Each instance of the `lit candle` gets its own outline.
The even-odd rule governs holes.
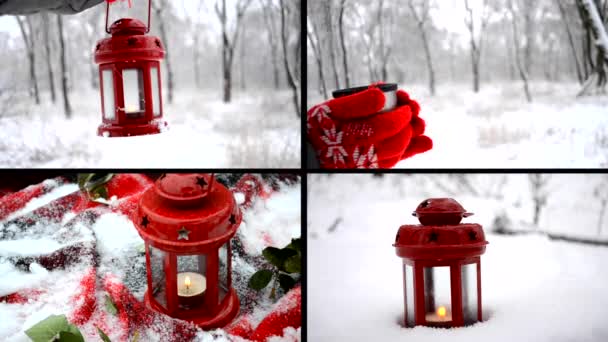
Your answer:
[[[448,322],[452,321],[452,317],[451,312],[448,311],[445,306],[439,306],[436,311],[437,312],[427,313],[425,317],[427,323],[433,323]]]
[[[203,298],[203,294],[206,289],[206,277],[198,273],[192,272],[183,272],[178,274],[177,280],[179,303],[182,305],[190,307],[195,306],[201,303]]]

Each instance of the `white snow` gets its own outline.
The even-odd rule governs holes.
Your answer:
[[[446,330],[422,327],[404,328],[399,325],[403,317],[403,290],[401,261],[392,246],[398,227],[402,224],[418,222],[410,213],[424,198],[445,196],[446,192],[439,189],[433,179],[443,181],[445,186],[454,184],[447,175],[387,175],[381,179],[365,175],[310,175],[309,179],[308,216],[308,339],[315,341],[480,341],[607,341],[608,333],[605,318],[608,314],[608,277],[605,271],[608,266],[608,248],[553,241],[541,235],[501,236],[490,233],[492,216],[499,209],[505,209],[516,225],[529,220],[529,198],[525,175],[507,175],[508,184],[499,192],[504,195],[502,200],[483,195],[476,196],[451,194],[475,215],[464,222],[478,222],[484,225],[489,245],[481,260],[483,312],[484,322],[464,328]],[[578,236],[592,236],[597,226],[583,223],[595,221],[597,206],[588,194],[588,187],[597,181],[599,175],[553,175],[548,207],[541,217],[541,230],[565,232]],[[484,193],[501,175],[476,175],[470,177],[479,192]],[[332,233],[326,230],[338,216],[343,220]],[[558,211],[566,212],[560,217],[571,216],[569,221],[561,222],[559,218],[550,218]],[[528,210],[510,211],[514,201]],[[575,219],[582,220],[582,224],[571,225]],[[587,210],[579,210],[582,202],[587,205]]]
[[[38,239],[1,240],[0,241],[0,255],[9,256],[31,256],[48,254],[62,247],[62,245],[53,239],[46,237],[42,237]]]
[[[580,89],[579,84],[563,83],[531,82],[531,86],[534,102],[530,104],[526,103],[520,82],[483,84],[479,93],[475,94],[470,88],[470,84],[440,84],[435,97],[431,97],[425,85],[413,84],[401,84],[400,88],[408,92],[421,106],[420,116],[427,122],[426,134],[433,139],[434,145],[432,150],[397,163],[396,168],[595,168],[608,166],[608,96],[574,97]],[[317,93],[313,92],[309,107],[324,100],[319,98]]]
[[[5,218],[7,221],[31,212],[49,203],[54,200],[67,195],[78,190],[78,186],[75,184],[64,184],[53,189],[47,193],[31,200],[21,209],[12,213]],[[50,182],[56,182],[53,180],[46,180],[42,183],[50,184]]]
[[[4,137],[0,143],[0,165],[7,167],[112,167],[159,168],[168,167],[279,167],[294,168],[300,166],[300,121],[293,111],[289,91],[275,92],[261,90],[244,93],[235,92],[232,103],[224,104],[218,92],[185,89],[175,94],[174,104],[164,103],[164,119],[169,123],[169,130],[160,134],[134,137],[114,138],[98,137],[96,132],[101,120],[100,95],[92,90],[75,91],[70,95],[75,114],[72,119],[66,121],[61,104],[53,105],[46,102],[37,107],[27,98],[21,103],[12,107],[15,112],[4,113],[0,118],[0,135]]]

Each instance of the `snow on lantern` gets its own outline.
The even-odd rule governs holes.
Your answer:
[[[111,3],[107,2],[106,19],[106,32],[113,36],[98,41],[95,50],[95,61],[99,66],[101,102],[102,112],[102,123],[98,128],[98,135],[112,137],[133,136],[160,133],[162,127],[167,125],[162,119],[163,114],[160,63],[165,53],[162,43],[158,37],[146,35],[149,31],[150,25],[150,0],[148,0],[148,22],[147,26],[138,19],[128,18],[123,18],[116,21],[108,28],[109,7]]]
[[[420,203],[413,215],[419,218],[421,225],[403,225],[399,228],[395,242],[396,254],[403,259],[404,313],[404,325],[409,328],[418,325],[436,327],[458,327],[472,324],[482,320],[480,257],[485,251],[487,242],[481,225],[472,223],[460,223],[462,218],[470,216],[458,202],[450,198],[431,198]]]
[[[168,174],[160,177],[153,186],[142,195],[134,215],[134,223],[139,233],[145,242],[147,277],[148,285],[144,300],[149,307],[172,317],[190,321],[205,329],[222,327],[229,323],[238,313],[240,304],[236,293],[232,286],[231,271],[231,238],[235,235],[242,218],[241,214],[231,191],[215,180],[213,175],[205,174]]]

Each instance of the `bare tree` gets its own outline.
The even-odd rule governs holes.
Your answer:
[[[594,191],[594,195],[600,202],[600,209],[597,230],[598,237],[601,233],[603,225],[603,221],[608,205],[608,175],[602,175],[600,183],[595,187]]]
[[[328,98],[328,93],[324,75],[322,53],[314,21],[310,20],[307,26],[307,37],[310,44],[311,50],[313,53],[317,67],[319,82],[319,89],[321,94],[324,98]]]
[[[172,65],[172,57],[168,43],[169,42],[167,28],[165,24],[165,20],[162,14],[166,11],[165,2],[161,1],[156,1],[151,3],[156,13],[155,19],[158,23],[162,42],[163,42],[165,50],[165,60],[167,72],[168,94],[168,102],[173,103],[174,79]]]
[[[200,89],[202,84],[201,80],[200,69],[200,50],[201,34],[203,30],[200,24],[199,19],[201,16],[203,2],[202,0],[198,0],[198,4],[196,12],[191,15],[187,14],[190,12],[186,8],[185,4],[185,0],[182,0],[182,6],[184,10],[185,15],[187,24],[191,27],[191,31],[193,43],[192,52],[192,62],[194,74],[195,88]]]
[[[30,16],[15,16],[18,22],[22,36],[25,46],[30,68],[30,85],[29,89],[30,95],[34,96],[36,105],[40,104],[40,99],[39,92],[38,83],[35,70],[36,61],[35,57],[34,34],[33,29],[32,20]]]
[[[301,3],[300,0],[279,0],[281,19],[281,36],[283,55],[284,65],[287,76],[288,84],[292,90],[292,98],[297,117],[301,117],[300,106],[300,92],[299,67],[300,63],[299,58],[299,51],[296,51],[293,62],[288,49],[290,35],[289,28],[294,26],[297,37],[295,45],[297,49],[301,47],[301,38],[300,29],[301,23],[298,23],[300,18],[299,11],[301,7]],[[298,22],[297,25],[290,25],[287,20],[292,20]]]
[[[69,99],[68,78],[68,73],[66,57],[66,50],[63,32],[63,20],[61,15],[57,15],[58,32],[59,36],[60,48],[61,74],[64,109],[65,114],[68,119],[72,117],[72,110]]]
[[[604,22],[603,13],[598,10],[599,1],[587,0],[577,0],[578,8],[586,35],[584,50],[586,61],[590,66],[593,72],[584,84],[581,90],[577,96],[580,96],[587,92],[594,79],[597,79],[597,89],[604,89],[608,82],[608,78],[606,69],[608,66],[608,35]],[[592,59],[591,46],[591,36],[593,36],[596,49],[596,62],[594,63]]]
[[[384,18],[386,17],[390,20],[393,16],[389,13],[385,16],[383,11],[384,7],[384,0],[379,0],[378,5],[377,20],[378,24],[377,26],[379,34],[379,42],[380,66],[380,70],[381,80],[386,81],[388,78],[388,63],[392,50],[392,45],[387,41],[385,31],[386,27],[391,25],[384,25]]]
[[[278,90],[280,87],[280,78],[279,59],[278,52],[279,54],[278,43],[277,30],[275,24],[275,8],[273,0],[260,0],[263,10],[264,23],[266,25],[268,41],[271,55],[272,68],[273,72],[273,80],[274,88]]]
[[[238,41],[242,27],[242,19],[252,0],[236,0],[236,14],[234,28],[231,34],[229,33],[228,22],[228,17],[226,4],[226,0],[221,0],[215,4],[215,10],[221,24],[222,44],[222,60],[223,82],[223,101],[226,103],[230,103],[232,96],[232,71],[234,55],[234,51]]]
[[[333,7],[333,1],[322,1],[322,9],[323,7],[322,15],[324,16],[325,26],[327,30],[328,47],[328,51],[330,59],[334,81],[335,88],[338,89],[340,88],[340,81],[338,73],[337,58],[336,53],[335,40],[334,23],[333,16],[334,12]]]
[[[416,6],[414,3],[414,0],[409,0],[408,4],[411,12],[417,24],[422,40],[426,58],[427,64],[427,68],[429,75],[429,89],[432,97],[435,95],[435,74],[433,66],[432,58],[427,36],[427,31],[425,26],[429,18],[429,13],[430,5],[428,0],[424,0],[420,3],[416,4],[420,6]],[[420,15],[418,12],[417,7],[421,8],[420,9]]]
[[[344,77],[345,77],[345,86],[346,88],[350,87],[350,80],[348,64],[348,56],[346,46],[344,31],[344,14],[346,6],[346,0],[340,0],[339,7],[338,25],[339,31],[339,37],[342,53]]]
[[[465,22],[470,34],[470,50],[473,79],[473,90],[477,93],[480,88],[480,62],[482,50],[483,36],[489,17],[489,12],[486,7],[485,0],[483,2],[483,9],[480,15],[480,27],[477,33],[478,37],[476,37],[475,24],[475,14],[469,3],[469,0],[465,0],[465,8],[467,12],[467,16],[465,18]]]
[[[51,46],[50,48],[51,41],[49,33],[51,27],[48,13],[43,13],[42,16],[44,39],[45,50],[48,75],[48,80],[52,103],[56,103],[56,92],[54,83],[54,79],[52,63]]]
[[[577,74],[578,81],[582,84],[584,80],[575,44],[572,30],[568,18],[567,13],[561,0],[555,0],[560,12],[561,18],[564,24],[565,28],[567,34],[571,52],[574,60],[576,74]]]
[[[513,0],[509,0],[509,9],[511,16],[512,31],[513,35],[514,50],[515,58],[520,77],[523,82],[525,95],[528,102],[532,102],[532,98],[530,92],[528,82],[528,75],[529,65],[528,70],[522,61],[522,57],[520,55],[520,48],[519,33],[517,21],[517,14],[513,2]]]
[[[534,207],[533,210],[533,225],[538,226],[542,209],[546,206],[548,198],[547,186],[550,179],[550,175],[538,174],[528,174],[530,189]]]

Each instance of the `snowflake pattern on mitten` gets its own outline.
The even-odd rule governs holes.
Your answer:
[[[372,144],[366,153],[361,154],[358,145],[355,149],[353,153],[353,158],[356,164],[356,168],[371,169],[375,169],[379,168],[378,159],[377,155],[374,149],[374,145]],[[363,150],[363,148],[360,149]]]
[[[334,164],[337,166],[338,162],[344,166],[346,162],[344,158],[348,156],[348,154],[342,145],[343,132],[338,132],[334,125],[328,130],[324,130],[325,135],[320,137],[321,139],[326,145],[327,152],[325,156],[327,158],[332,158]]]

